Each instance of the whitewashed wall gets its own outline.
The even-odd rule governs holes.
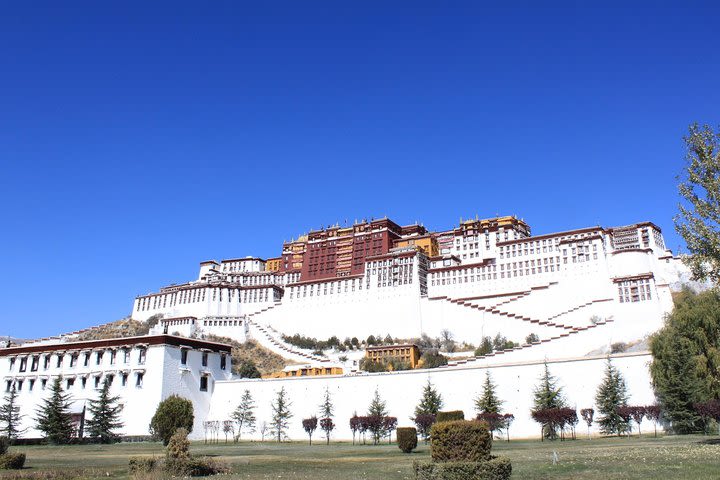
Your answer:
[[[532,393],[543,371],[542,361],[517,364],[496,365],[488,368],[429,370],[339,377],[313,377],[265,380],[237,380],[217,382],[208,420],[229,420],[243,392],[248,389],[257,403],[256,416],[259,424],[264,421],[269,423],[272,415],[271,404],[282,386],[287,391],[293,416],[290,422],[289,437],[295,441],[307,438],[301,423],[302,419],[318,414],[326,387],[330,391],[335,408],[333,439],[350,440],[349,418],[356,412],[359,416],[366,412],[376,388],[387,403],[388,414],[398,417],[399,426],[413,426],[410,418],[421,396],[424,385],[429,378],[442,394],[446,410],[464,410],[467,419],[474,415],[473,401],[480,391],[486,371],[490,371],[500,398],[504,401],[503,412],[514,414],[515,420],[510,431],[511,437],[539,437],[539,426],[531,419]],[[558,377],[569,405],[580,409],[594,406],[594,395],[604,373],[606,359],[601,357],[583,359],[548,361],[551,374]],[[625,354],[614,356],[613,363],[623,374],[628,386],[631,404],[647,405],[654,403],[648,368],[651,358],[646,354]],[[244,438],[260,439],[258,432],[251,435],[242,434]],[[580,423],[578,430],[582,435],[587,429]],[[201,438],[203,432],[193,432],[193,438]],[[644,429],[649,432],[651,425],[645,424]]]

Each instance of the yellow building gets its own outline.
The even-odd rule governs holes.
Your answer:
[[[278,257],[274,258],[271,258],[266,260],[265,269],[267,271],[273,272],[278,271],[280,270],[282,262],[282,257]]]
[[[401,239],[396,241],[394,245],[396,247],[415,246],[429,257],[437,256],[439,253],[437,238],[429,234],[420,236]]]
[[[417,365],[420,358],[420,351],[417,345],[411,344],[404,344],[402,345],[374,346],[366,348],[366,358],[367,358],[374,362],[378,362],[393,358],[403,361],[408,362],[411,368],[415,368]]]

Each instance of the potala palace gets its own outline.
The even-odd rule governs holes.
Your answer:
[[[530,417],[532,392],[546,360],[564,388],[566,398],[579,409],[591,406],[612,344],[636,345],[612,356],[614,364],[624,373],[634,405],[655,402],[647,366],[651,360],[644,339],[662,325],[664,315],[672,309],[671,294],[688,275],[682,263],[666,249],[660,229],[651,222],[608,228],[599,226],[532,236],[530,226],[516,217],[466,220],[451,230],[430,231],[421,225],[401,226],[388,219],[357,222],[350,227],[335,226],[313,231],[283,244],[279,257],[265,259],[251,257],[201,262],[196,280],[170,285],[133,299],[132,319],[162,318],[149,336],[80,342],[71,334],[0,349],[0,367],[8,390],[15,385],[29,428],[25,436],[39,436],[32,421],[49,379],[61,374],[79,416],[88,398],[93,398],[102,379],[111,376],[115,393],[124,401],[124,435],[146,435],[156,404],[174,392],[195,402],[194,438],[202,438],[205,420],[229,420],[243,392],[249,389],[256,401],[258,422],[269,420],[272,397],[284,386],[292,403],[291,439],[304,438],[300,419],[315,415],[327,387],[333,396],[337,440],[352,437],[347,420],[356,412],[364,412],[376,388],[387,403],[391,415],[398,417],[401,426],[408,424],[428,377],[443,395],[446,408],[473,414],[473,400],[490,369],[505,411],[514,414],[513,436],[537,436],[537,427]],[[357,369],[363,352],[317,354],[286,343],[281,336],[299,334],[321,339],[386,335],[403,339],[439,335],[446,329],[457,340],[478,344],[483,337],[500,334],[520,345],[483,356],[453,354],[447,367],[370,374]],[[204,340],[208,333],[243,341],[250,338],[285,358],[329,374],[260,379],[241,379],[231,376],[230,346]],[[537,341],[524,343],[531,333]]]

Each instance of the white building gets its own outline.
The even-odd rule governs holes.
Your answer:
[[[119,396],[123,406],[121,422],[125,425],[118,433],[124,436],[149,435],[148,426],[159,402],[173,394],[191,399],[196,413],[193,431],[202,432],[202,423],[209,408],[216,382],[229,380],[231,376],[230,347],[223,344],[167,335],[146,336],[81,342],[60,342],[52,344],[31,344],[0,349],[0,371],[3,377],[3,388],[6,393],[15,388],[23,417],[22,428],[27,428],[26,437],[40,437],[41,433],[35,429],[36,410],[49,395],[51,385],[57,377],[61,377],[64,390],[71,395],[73,413],[79,423],[89,400],[96,399],[105,379],[111,382],[111,394]]]
[[[654,403],[648,368],[651,359],[641,341],[662,326],[664,316],[672,309],[671,291],[678,288],[688,270],[665,247],[660,229],[649,221],[616,228],[592,227],[532,237],[529,226],[513,216],[464,222],[452,230],[432,233],[417,225],[402,227],[386,219],[315,231],[283,245],[282,256],[265,261],[254,257],[200,263],[198,279],[135,298],[131,317],[138,320],[161,317],[153,332],[187,336],[220,335],[243,341],[249,336],[287,359],[327,366],[330,361],[282,342],[282,335],[300,334],[323,339],[376,335],[408,338],[450,331],[456,340],[479,344],[483,337],[503,336],[520,346],[479,357],[460,359],[438,369],[363,375],[344,365],[344,375],[256,380],[231,379],[228,355],[224,368],[219,365],[229,346],[166,335],[75,344],[33,345],[0,351],[8,388],[14,384],[27,399],[22,412],[31,415],[43,390],[43,380],[62,374],[80,404],[92,396],[97,376],[118,375],[113,388],[123,393],[127,414],[126,434],[145,434],[155,405],[172,392],[192,399],[196,407],[194,438],[202,438],[202,421],[227,421],[245,388],[257,398],[259,422],[269,420],[270,401],[283,385],[290,394],[295,416],[290,433],[291,438],[303,437],[300,419],[316,414],[325,387],[333,393],[338,412],[335,438],[350,439],[347,420],[353,411],[364,411],[376,387],[402,426],[407,424],[425,382],[429,377],[446,397],[446,408],[459,408],[472,415],[472,403],[487,370],[491,370],[507,412],[515,414],[514,435],[537,436],[537,428],[530,417],[529,400],[545,360],[566,388],[566,396],[578,409],[591,407],[611,344],[640,344],[640,348],[613,356],[616,364],[626,376],[632,404]],[[119,355],[125,345],[131,351],[129,364],[119,365]],[[196,363],[204,348],[210,357],[208,367]],[[105,351],[100,365],[92,365],[96,348]],[[194,355],[187,365],[182,364],[182,351]],[[146,364],[137,365],[144,344]],[[143,388],[134,387],[140,372]],[[82,361],[72,360],[73,351]]]

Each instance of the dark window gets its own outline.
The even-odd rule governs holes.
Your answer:
[[[112,375],[107,375],[106,380],[108,383],[108,385],[112,385],[114,380],[114,375],[110,374]]]
[[[220,368],[221,370],[225,370],[226,368],[226,357],[225,355],[221,355],[220,362]]]
[[[74,385],[75,381],[74,379],[70,378],[66,380],[66,389],[69,389]]]
[[[206,376],[201,376],[200,379],[200,390],[203,391],[207,391],[208,387],[208,377]]]
[[[11,380],[7,380],[6,383],[6,392],[10,392],[12,387],[12,382]]]
[[[202,355],[202,365],[203,367],[207,367],[208,363],[208,353],[204,352]]]
[[[84,390],[86,387],[87,381],[87,377],[82,377],[81,380],[81,386]]]
[[[127,385],[128,375],[127,373],[123,373],[121,377],[121,384],[122,386],[126,386]]]
[[[34,356],[33,358],[32,356],[31,371],[37,371],[39,366],[39,358],[38,356]]]
[[[21,391],[22,389],[23,384],[23,380],[17,380],[16,384],[17,386],[17,391]]]
[[[77,363],[78,355],[76,354],[72,354],[70,358],[70,367],[75,367]]]
[[[11,371],[14,367],[16,360],[15,358],[11,358],[10,361],[10,369]]]
[[[136,387],[142,387],[143,382],[143,378],[144,374],[142,372],[138,372],[136,375]]]
[[[22,372],[26,371],[27,367],[27,358],[25,357],[26,358],[21,358],[20,361],[19,371]]]
[[[46,379],[42,379],[41,382],[41,388],[44,390],[45,389],[47,384],[47,380]]]
[[[110,357],[110,364],[113,365],[115,364],[116,358],[116,352],[115,350],[111,350]]]
[[[103,352],[96,352],[96,364],[99,365],[101,364],[103,356]]]
[[[89,352],[84,354],[84,366],[88,366],[89,364],[90,354]]]
[[[139,364],[144,364],[145,362],[146,354],[146,350],[145,348],[141,348],[139,349],[139,353],[138,360]]]
[[[29,380],[29,391],[32,391],[34,387],[35,383],[35,381],[36,380],[33,379]]]
[[[58,354],[57,357],[57,363],[56,365],[58,368],[62,367],[63,360],[64,356],[63,354]]]
[[[94,386],[95,388],[99,388],[100,384],[100,376],[95,376],[94,379]]]
[[[186,365],[187,364],[188,350],[186,349],[182,349],[181,352],[181,363],[182,365]]]

